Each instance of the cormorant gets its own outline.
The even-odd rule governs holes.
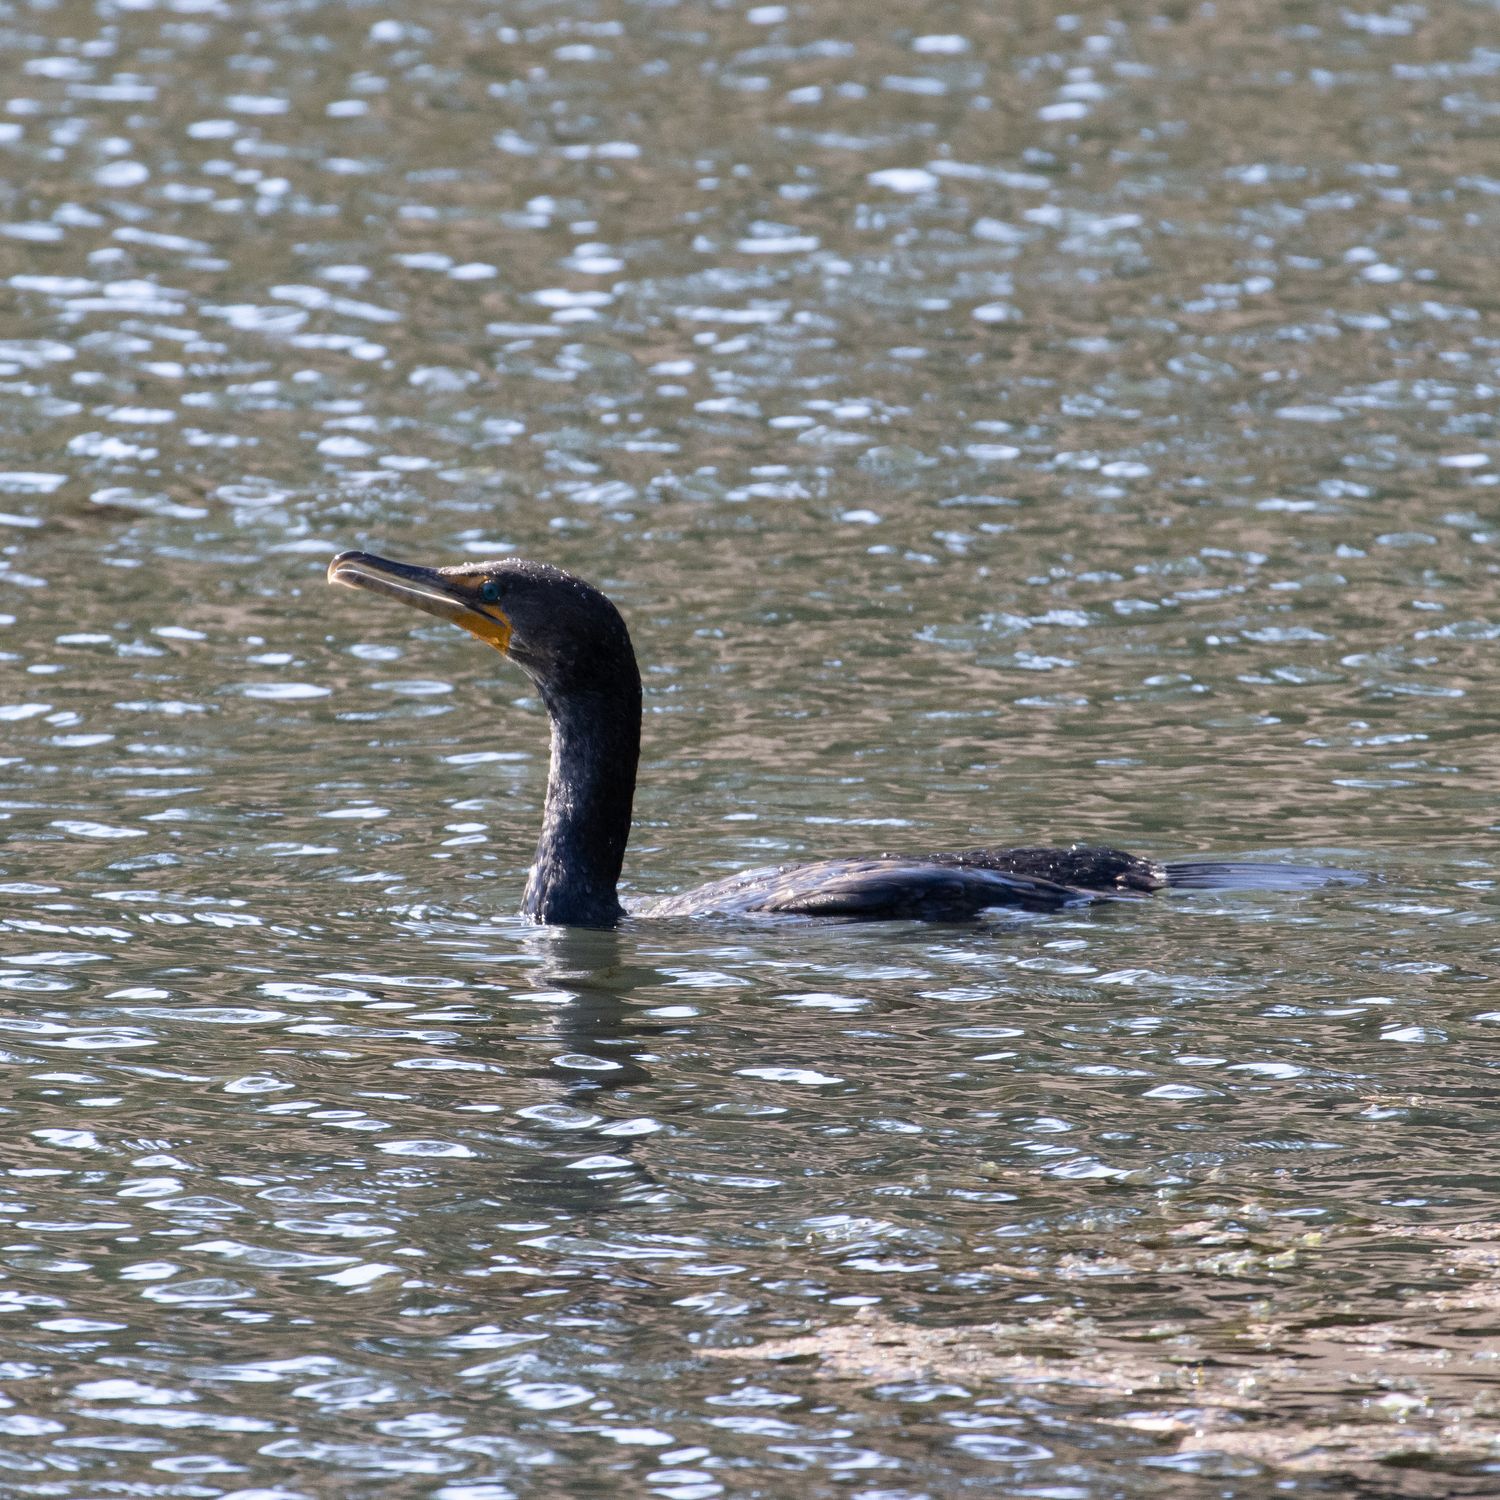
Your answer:
[[[641,681],[627,627],[613,602],[584,580],[545,563],[515,559],[433,568],[404,564],[359,551],[345,551],[331,561],[327,581],[384,595],[465,628],[517,664],[537,687],[551,720],[551,757],[542,829],[521,910],[537,923],[611,928],[625,915],[616,890],[630,829],[641,729]],[[1162,888],[1277,887],[1326,884],[1344,873],[1301,866],[1194,861],[1161,863],[1109,848],[987,848],[913,855],[885,854],[747,871],[633,910],[635,916],[774,914],[867,919],[967,920],[990,908],[1050,910],[1107,896],[1152,892]]]

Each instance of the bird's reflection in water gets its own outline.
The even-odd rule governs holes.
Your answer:
[[[587,1214],[663,1191],[640,1156],[642,1146],[661,1128],[658,1121],[607,1104],[651,1083],[651,1038],[670,1032],[674,1023],[652,1018],[631,997],[671,982],[660,970],[628,960],[629,939],[616,930],[553,927],[534,929],[524,941],[537,960],[536,979],[549,996],[544,1029],[521,1035],[521,1041],[552,1053],[533,1073],[552,1082],[549,1099],[522,1112],[528,1123],[539,1126],[549,1121],[564,1128],[547,1139],[533,1169],[508,1185],[508,1197],[557,1212]],[[593,1120],[573,1122],[585,1113]]]
[[[647,1018],[640,1006],[629,1003],[632,995],[669,982],[668,976],[650,966],[628,962],[619,931],[576,928],[537,928],[525,944],[541,960],[537,976],[558,997],[545,1040],[555,1040],[562,1048],[549,1062],[546,1073],[564,1085],[564,1097],[582,1107],[599,1091],[616,1091],[648,1083],[652,1076],[640,1058],[651,1055],[644,1039],[666,1033],[669,1023]]]

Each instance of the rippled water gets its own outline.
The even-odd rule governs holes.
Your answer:
[[[463,3],[427,7],[71,0],[2,7],[0,581],[4,1131],[0,1490],[16,1497],[772,1497],[1484,1495],[1500,1489],[1500,1220],[1496,1194],[1495,681],[1499,36],[1493,4],[1171,6],[1077,15],[1053,7]],[[1315,894],[1204,895],[966,928],[638,923],[613,934],[532,930],[514,919],[545,778],[544,726],[522,680],[465,636],[321,584],[327,557],[354,544],[432,563],[522,551],[586,572],[626,609],[646,667],[647,744],[628,879],[641,894],[800,854],[1087,837],[1158,854],[1290,852],[1359,867],[1372,883]]]

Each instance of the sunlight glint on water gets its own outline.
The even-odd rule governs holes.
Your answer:
[[[1257,4],[1103,18],[1048,8],[650,5],[369,7],[78,3],[3,8],[0,576],[0,1048],[5,1060],[0,1490],[18,1497],[241,1497],[848,1496],[1489,1495],[1497,1489],[1494,877],[1496,584],[1494,22],[1484,6],[1297,11]],[[545,725],[523,679],[459,632],[323,586],[328,557],[355,545],[434,564],[521,552],[603,584],[629,617],[647,682],[646,750],[627,880],[638,897],[799,855],[1083,838],[1161,855],[1278,856],[1356,866],[1372,883],[1320,893],[1203,894],[963,929],[634,923],[613,934],[537,931],[514,919],[545,781]]]

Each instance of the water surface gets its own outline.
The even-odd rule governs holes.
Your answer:
[[[1496,553],[1496,42],[1492,5],[1171,7],[1088,17],[1052,7],[638,4],[371,6],[66,1],[0,9],[8,73],[0,115],[0,648],[5,1214],[0,1488],[19,1497],[771,1497],[1487,1495],[1500,1485],[1494,888]],[[515,919],[545,778],[545,726],[523,680],[466,636],[321,583],[331,553],[355,545],[432,563],[522,552],[585,572],[626,610],[646,670],[646,748],[627,880],[640,896],[797,855],[1086,838],[1162,855],[1281,855],[1357,866],[1371,882],[1319,893],[1200,895],[963,928],[635,923],[612,934],[535,931]]]

